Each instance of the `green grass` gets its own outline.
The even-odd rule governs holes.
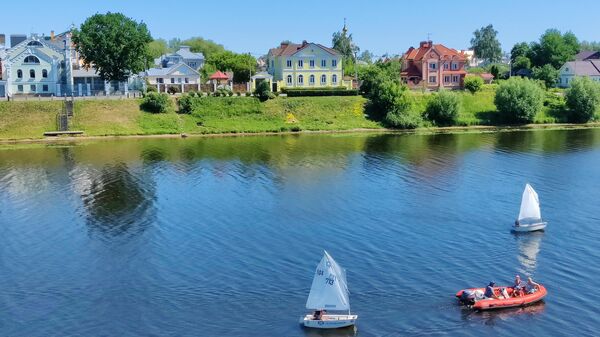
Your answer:
[[[43,138],[43,132],[56,130],[56,117],[63,107],[61,101],[23,101],[13,102],[0,102],[0,139],[30,139]]]

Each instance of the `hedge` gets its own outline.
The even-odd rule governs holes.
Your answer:
[[[288,97],[294,97],[317,96],[358,96],[358,90],[352,89],[353,90],[341,89],[285,89],[281,91],[286,93]]]

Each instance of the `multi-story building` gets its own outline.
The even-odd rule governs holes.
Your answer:
[[[159,59],[155,60],[156,65],[163,68],[167,68],[182,62],[186,64],[191,68],[198,71],[204,66],[205,60],[203,53],[196,53],[191,51],[189,46],[182,45],[178,51],[174,53],[161,56]]]
[[[283,43],[278,47],[270,49],[267,56],[267,71],[269,75],[273,76],[273,91],[278,91],[282,88],[297,88],[350,86],[351,84],[344,81],[343,76],[342,55],[337,51],[331,48],[326,47],[320,44],[303,41],[303,44]]]
[[[569,87],[573,78],[578,76],[587,77],[594,81],[600,81],[600,52],[594,51],[583,51],[575,56],[575,60],[573,61],[566,62],[559,70],[558,86],[564,88]]]
[[[453,89],[462,88],[464,84],[464,78],[466,75],[465,67],[466,59],[465,55],[454,49],[448,48],[441,44],[435,44],[431,41],[423,41],[418,48],[410,47],[403,57],[401,76],[402,81],[412,88],[423,88],[433,90],[437,90],[441,88]]]

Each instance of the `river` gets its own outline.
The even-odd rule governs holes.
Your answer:
[[[0,334],[7,336],[40,336],[63,335],[108,336],[431,336],[596,335],[600,327],[598,279],[600,269],[600,129],[435,135],[353,134],[91,141],[69,144],[0,147]],[[347,271],[352,311],[359,315],[358,328],[327,333],[302,329],[299,324],[314,272],[325,248]],[[491,279],[500,284],[509,284],[517,273],[546,285],[549,294],[543,303],[522,309],[475,313],[458,306],[453,294],[461,288],[486,285]],[[518,212],[521,194],[527,181],[538,191],[547,231],[518,236],[509,230]]]

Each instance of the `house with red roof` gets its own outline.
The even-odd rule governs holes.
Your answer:
[[[281,43],[278,47],[270,49],[267,56],[267,73],[273,76],[272,87],[272,91],[278,91],[284,88],[301,88],[351,86],[351,83],[343,80],[342,56],[338,51],[320,44],[303,41],[303,44],[297,44],[285,42]]]
[[[431,41],[424,41],[420,43],[419,48],[410,47],[403,57],[401,76],[402,81],[412,88],[424,88],[432,90],[437,90],[442,88],[451,89],[456,89],[463,88],[464,82],[464,77],[466,76],[465,65],[467,59],[464,54],[454,49],[445,46],[441,44],[435,44]]]

